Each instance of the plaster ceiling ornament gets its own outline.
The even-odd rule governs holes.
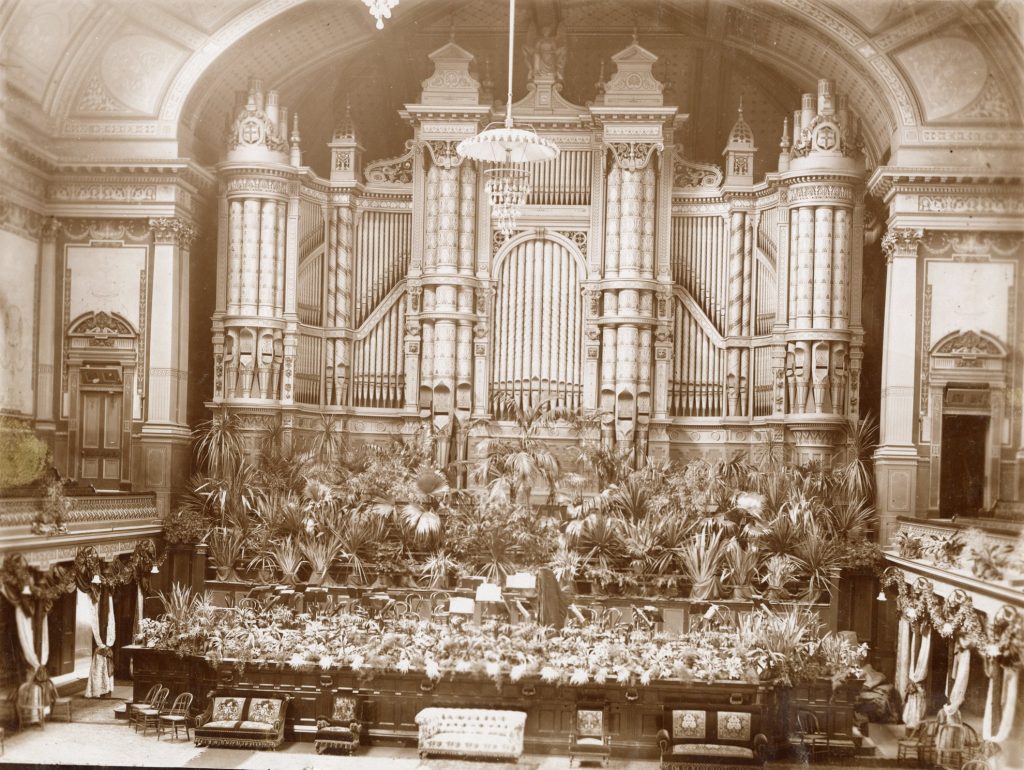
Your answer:
[[[559,149],[551,140],[538,136],[534,131],[514,127],[512,108],[513,104],[512,93],[514,52],[515,0],[509,1],[508,76],[507,101],[505,120],[502,126],[489,126],[478,134],[459,143],[456,150],[460,156],[491,164],[484,172],[486,179],[485,187],[491,207],[493,223],[498,231],[508,236],[516,230],[517,219],[530,192],[529,164],[551,161],[559,155]],[[557,80],[560,66],[564,67],[564,52],[554,42],[552,47],[538,48],[539,42],[533,50],[532,81],[536,84],[545,79],[553,83]]]
[[[394,8],[398,6],[400,0],[363,0],[364,5],[368,8],[370,14],[374,17],[376,29],[382,30],[384,25],[382,20],[391,18],[391,13]]]

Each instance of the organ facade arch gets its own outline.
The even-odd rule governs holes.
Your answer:
[[[367,163],[349,112],[332,137],[330,179],[287,161],[299,142],[295,131],[288,144],[277,97],[254,82],[239,104],[231,146],[220,168],[222,201],[220,308],[214,322],[216,401],[237,410],[272,407],[308,415],[327,413],[367,440],[427,418],[446,440],[445,457],[463,460],[474,452],[469,419],[486,419],[502,431],[512,402],[526,408],[551,395],[557,404],[599,418],[601,440],[669,459],[744,448],[766,429],[786,437],[802,460],[829,460],[858,416],[857,389],[862,339],[858,288],[863,214],[863,164],[847,102],[827,80],[804,99],[785,132],[778,170],[755,184],[751,170],[757,148],[741,107],[719,168],[690,162],[676,136],[688,118],[667,102],[652,69],[658,58],[635,41],[611,58],[615,67],[596,101],[586,107],[567,103],[548,78],[537,75],[515,112],[562,148],[557,160],[530,168],[532,190],[511,238],[492,228],[481,168],[455,153],[456,144],[501,115],[482,100],[469,53],[452,40],[430,55],[435,73],[424,82],[419,102],[401,110],[415,133],[404,156]],[[679,430],[710,425],[731,428],[723,431]]]

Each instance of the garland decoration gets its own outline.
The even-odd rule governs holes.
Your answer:
[[[944,639],[957,639],[963,648],[974,650],[986,660],[994,662],[1006,668],[1018,670],[1024,667],[1024,617],[1013,608],[1004,605],[991,620],[986,620],[983,615],[974,609],[971,598],[958,588],[943,599],[935,594],[933,584],[921,577],[912,585],[906,582],[900,569],[890,567],[883,572],[881,579],[883,588],[897,591],[897,604],[901,617],[914,626],[928,625]]]
[[[95,603],[104,587],[110,590],[135,582],[148,593],[149,587],[149,575],[153,567],[164,562],[167,554],[157,555],[155,545],[151,539],[138,542],[130,555],[116,558],[106,564],[91,545],[79,549],[71,566],[56,565],[48,571],[40,570],[29,565],[22,554],[15,553],[7,557],[0,568],[0,592],[10,603],[22,607],[26,614],[33,615],[37,601],[46,615],[60,596],[77,589],[89,594]],[[96,576],[100,582],[93,582]]]

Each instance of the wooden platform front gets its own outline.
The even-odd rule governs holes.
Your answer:
[[[290,694],[294,699],[287,718],[287,740],[313,740],[317,716],[329,713],[330,690],[337,687],[356,689],[366,700],[364,725],[370,743],[400,742],[405,745],[416,745],[415,715],[427,706],[476,707],[526,711],[525,748],[529,753],[566,753],[576,704],[607,704],[614,755],[638,758],[657,758],[656,733],[662,726],[666,706],[707,709],[734,705],[761,706],[762,724],[773,731],[767,736],[773,749],[780,750],[785,746],[785,717],[779,709],[775,688],[771,683],[752,684],[733,682],[698,683],[661,680],[629,689],[616,683],[578,687],[549,685],[535,678],[496,686],[492,680],[466,675],[431,683],[418,674],[391,674],[362,679],[349,670],[311,671],[247,664],[241,672],[232,660],[213,665],[201,657],[178,658],[174,653],[130,646],[134,661],[134,696],[140,699],[155,682],[170,687],[172,699],[177,692],[192,691],[199,709],[205,708],[207,691],[218,688],[267,696],[274,693]]]

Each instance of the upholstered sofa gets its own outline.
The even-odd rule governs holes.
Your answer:
[[[196,718],[194,741],[197,746],[213,746],[258,749],[275,749],[283,743],[286,710],[291,700],[290,696],[272,697],[239,695],[221,692],[210,692],[207,709]]]
[[[418,749],[421,758],[431,755],[518,759],[523,751],[523,741],[526,712],[485,709],[451,708],[430,707],[422,710],[416,715],[415,721],[419,728]]]
[[[761,733],[761,714],[759,709],[740,706],[724,706],[719,709],[667,708],[665,712],[665,728],[658,733],[662,770],[703,770],[711,765],[718,769],[761,767],[765,762],[768,745],[767,737]]]

